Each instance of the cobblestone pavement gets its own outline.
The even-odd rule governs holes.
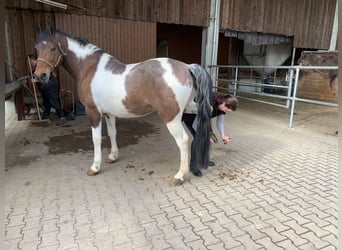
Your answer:
[[[86,117],[80,115],[61,128],[52,124],[47,127],[34,126],[28,121],[17,122],[13,117],[6,120],[6,166],[5,243],[6,249],[158,249],[287,249],[337,249],[337,135],[337,109],[297,103],[293,129],[288,128],[289,114],[288,110],[240,100],[239,110],[226,116],[226,130],[233,140],[227,145],[220,143],[213,146],[211,154],[216,166],[203,171],[203,177],[187,176],[184,185],[170,188],[168,181],[178,170],[178,148],[164,126],[155,115],[135,120],[119,121],[118,132],[125,135],[119,139],[120,159],[114,164],[103,164],[100,175],[88,177],[86,172],[92,161],[93,153],[89,127]],[[64,145],[57,145],[56,138],[64,139]],[[107,155],[109,148],[104,145],[103,158]],[[68,147],[78,142],[79,147],[73,148]]]

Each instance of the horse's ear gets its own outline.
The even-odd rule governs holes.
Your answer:
[[[39,24],[35,24],[35,28],[36,34],[37,35],[41,32],[41,28]]]

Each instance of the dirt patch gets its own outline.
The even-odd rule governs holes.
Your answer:
[[[45,143],[49,148],[49,154],[58,154],[74,152],[93,151],[92,134],[90,126],[89,129],[84,131],[76,132],[73,129],[71,134],[67,134],[59,136],[55,136],[51,137],[49,141]],[[133,145],[138,143],[140,138],[146,136],[150,134],[160,133],[159,129],[150,124],[143,121],[127,119],[118,119],[116,125],[117,123],[117,143],[119,148],[127,147],[129,145]],[[110,140],[107,133],[107,128],[104,121],[102,129],[103,138],[102,136],[102,148],[110,148]]]
[[[39,160],[40,157],[35,155],[33,156],[18,156],[14,157],[10,156],[6,156],[5,171],[8,171],[9,168],[13,166],[22,166],[26,168],[31,162],[35,162],[35,161]]]
[[[229,180],[233,180],[242,179],[244,177],[249,177],[250,173],[248,172],[246,173],[240,170],[236,170],[238,171],[233,171],[223,172],[219,173],[219,178],[224,179],[224,178],[228,178]]]

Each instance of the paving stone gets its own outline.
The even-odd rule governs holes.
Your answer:
[[[53,247],[58,246],[59,242],[58,243],[56,232],[50,232],[48,233],[40,234],[41,243],[37,246],[40,248],[46,247],[50,247],[55,248]]]
[[[215,250],[226,250],[226,249],[223,243],[222,242],[212,245],[205,246],[208,248],[206,249]]]
[[[337,245],[338,247],[338,240],[336,236],[331,234],[330,234],[326,236],[324,236],[321,238],[322,240],[331,244],[330,246],[336,247]],[[327,247],[329,247],[328,245]]]
[[[308,241],[312,242],[317,249],[320,249],[329,245],[329,243],[328,242],[323,240],[319,238],[312,232],[308,232],[306,233],[301,235],[301,237],[307,239],[307,241]]]
[[[175,227],[176,232],[179,229],[189,227],[190,225],[189,223],[185,221],[183,216],[178,216],[171,219],[171,220]]]
[[[78,246],[76,242],[75,237],[73,234],[58,234],[57,237],[58,242],[59,240],[59,245],[61,249],[67,249],[78,248]]]
[[[269,227],[260,228],[260,231],[267,235],[272,241],[276,243],[281,241],[286,240],[286,237],[277,232],[273,226],[269,226]]]
[[[137,232],[129,234],[128,237],[132,240],[133,246],[138,248],[141,247],[146,246],[148,243],[147,239],[145,235],[145,232],[143,231],[139,232]]]
[[[6,227],[5,234],[5,240],[21,239],[23,238],[22,231],[23,227],[24,229],[23,225],[19,225],[19,226]]]
[[[248,235],[244,235],[236,237],[235,239],[241,243],[245,248],[246,249],[262,249],[262,245],[261,245],[255,241],[251,239],[250,235],[246,234]]]
[[[285,223],[283,224],[288,226],[296,232],[296,234],[300,235],[304,233],[309,231],[308,227],[307,225],[309,224],[301,225],[296,222],[298,221],[292,220],[288,221],[284,222]]]
[[[120,147],[120,158],[112,165],[103,163],[101,172],[93,177],[86,176],[86,172],[93,159],[92,149],[81,151],[53,154],[49,153],[54,137],[62,135],[69,139],[88,133],[91,142],[90,128],[86,117],[78,117],[63,127],[52,126],[41,128],[31,126],[29,122],[6,121],[5,139],[6,157],[5,249],[124,249],[242,249],[337,249],[337,215],[337,180],[338,176],[337,137],[333,135],[336,125],[335,109],[299,104],[295,119],[306,125],[287,129],[288,117],[287,111],[258,104],[241,101],[238,112],[227,115],[226,125],[234,139],[227,145],[220,143],[211,146],[211,155],[217,166],[203,170],[203,176],[199,179],[190,173],[185,178],[184,184],[176,187],[169,186],[168,182],[178,170],[179,153],[172,137],[156,115],[152,115],[137,120],[118,120],[118,138],[122,145],[121,131],[135,124],[134,130],[143,134],[136,144],[130,144],[130,138],[124,138],[126,146]],[[322,125],[319,114],[335,114],[324,122],[330,126]],[[141,130],[138,125],[151,127],[154,132],[145,134],[148,130]],[[104,143],[104,160],[109,149]],[[310,111],[301,111],[302,106]]]
[[[190,242],[187,244],[190,248],[191,249],[205,249],[206,247],[202,239],[198,239],[200,240],[195,240]]]
[[[149,241],[151,242],[152,248],[150,249],[166,249],[171,248],[171,245],[163,238],[163,234],[161,234],[157,235],[151,236]]]
[[[78,240],[77,239],[78,249],[95,250],[98,248],[94,245],[93,240],[94,239],[87,238],[83,238]]]
[[[242,235],[246,234],[246,231],[242,230],[240,227],[239,228],[235,222],[231,222],[233,223],[230,223],[222,225],[222,226],[228,230],[233,238],[235,238]]]
[[[256,242],[260,245],[261,245],[266,249],[270,249],[275,250],[277,249],[282,250],[283,248],[278,246],[273,242],[271,238],[265,237],[263,238],[257,239]]]
[[[184,228],[180,229],[177,231],[184,239],[184,243],[187,244],[188,242],[197,241],[195,240],[200,240],[200,238],[197,234],[196,235],[193,231],[191,227],[187,227],[189,228]],[[169,238],[173,238],[175,237],[171,237]]]
[[[304,234],[300,235],[297,235],[295,231],[293,229],[289,229],[289,230],[284,231],[280,233],[282,235],[286,237],[292,241],[295,246],[299,246],[304,244],[308,242],[308,241],[304,236]]]
[[[199,235],[204,242],[205,246],[216,244],[220,242],[220,240],[213,234],[211,229],[205,229],[207,230],[203,230],[195,233],[198,235]]]

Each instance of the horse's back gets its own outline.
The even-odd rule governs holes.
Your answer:
[[[105,56],[100,61],[98,67],[98,71],[95,75],[92,84],[92,89],[94,97],[96,103],[104,113],[109,113],[119,117],[126,117],[143,116],[156,110],[165,122],[173,119],[179,112],[183,110],[191,94],[193,86],[193,79],[188,69],[187,64],[173,59],[165,58],[159,58],[151,59],[135,64],[129,64],[124,67],[120,64],[121,70],[106,70],[106,66],[111,58]]]
[[[138,113],[144,112],[138,104],[144,104],[157,112],[165,122],[168,122],[174,118],[179,112],[183,112],[185,106],[191,94],[193,86],[193,79],[188,69],[187,64],[173,59],[165,58],[157,58],[147,60],[134,66],[128,75],[125,83],[127,94],[124,102],[128,110],[135,110],[134,112],[138,111]]]

